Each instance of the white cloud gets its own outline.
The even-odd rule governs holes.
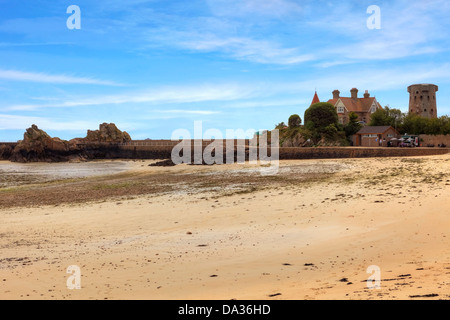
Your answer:
[[[237,17],[250,17],[261,16],[265,18],[270,17],[280,18],[289,15],[297,14],[303,11],[301,6],[293,1],[283,0],[207,0],[207,3],[213,14],[218,16]]]
[[[119,86],[120,84],[110,81],[100,80],[92,78],[86,77],[77,77],[65,75],[53,75],[44,73],[40,73],[26,72],[14,70],[0,70],[0,79],[3,79],[11,81],[15,81],[34,82],[41,83],[64,84],[85,84],[100,85],[115,86]]]
[[[6,106],[3,110],[13,110],[17,111],[32,110],[36,110],[41,108],[64,107],[73,107],[92,106],[107,105],[130,104],[135,103],[140,104],[144,103],[151,104],[166,104],[177,103],[181,104],[198,102],[217,101],[225,101],[241,99],[255,95],[259,89],[251,86],[242,86],[235,84],[199,85],[193,86],[177,86],[154,88],[138,92],[130,92],[114,95],[109,95],[86,97],[68,98],[59,102],[52,101],[51,103],[37,104],[25,104]]]
[[[427,64],[419,67],[408,66],[382,69],[380,68],[361,68],[346,72],[342,72],[323,77],[303,81],[294,83],[288,83],[283,86],[285,90],[295,90],[293,89],[312,91],[311,88],[317,87],[319,92],[324,92],[331,96],[331,92],[335,89],[340,90],[342,94],[349,93],[350,89],[355,87],[359,89],[361,94],[364,90],[368,90],[372,93],[376,91],[404,90],[404,94],[407,95],[406,90],[409,85],[416,83],[434,83],[438,85],[442,82],[448,83],[448,75],[450,72],[450,64],[446,64],[439,66]],[[274,91],[277,85],[272,85]],[[318,95],[322,99],[321,94]]]
[[[208,52],[222,52],[229,55],[238,60],[245,60],[258,63],[265,64],[292,65],[314,60],[315,56],[311,54],[302,53],[298,48],[284,48],[275,42],[256,40],[249,38],[237,37],[221,38],[211,35],[191,35],[191,38],[184,40],[181,39],[176,42],[178,46],[192,50]]]
[[[4,114],[0,114],[0,130],[25,130],[25,128],[29,128],[32,124],[36,124],[40,128],[44,130],[67,131],[79,131],[85,129],[98,127],[98,124],[92,122],[84,121],[58,121],[47,118],[41,117],[36,117]]]
[[[180,115],[212,115],[221,113],[219,111],[203,110],[189,110],[177,109],[174,109],[170,110],[156,110],[151,112],[166,113]]]
[[[381,9],[381,30],[369,30],[366,25],[366,20],[369,16],[362,11],[360,6],[356,9],[349,4],[337,5],[320,21],[311,21],[308,25],[317,31],[322,30],[330,33],[330,39],[334,34],[335,41],[332,41],[317,55],[328,61],[319,65],[326,67],[335,65],[345,61],[389,60],[439,52],[448,50],[445,44],[449,42],[446,36],[449,25],[446,18],[450,12],[450,5],[443,0],[416,1],[405,1],[385,2],[379,5]],[[321,23],[324,19],[328,23]]]
[[[38,104],[21,104],[4,106],[2,110],[17,111],[38,110],[44,108],[63,108],[90,107],[106,105],[129,105],[134,104],[148,107],[149,112],[171,114],[182,113],[186,114],[211,115],[217,112],[217,108],[252,108],[270,106],[282,106],[309,103],[315,88],[322,92],[330,92],[335,89],[346,91],[356,86],[361,90],[391,90],[404,89],[411,84],[415,83],[447,81],[450,70],[450,64],[439,65],[425,64],[419,67],[408,65],[391,68],[360,68],[333,73],[318,77],[303,76],[303,80],[262,82],[256,81],[249,83],[229,83],[181,86],[169,86],[149,89],[137,92],[126,92],[113,95],[103,95],[87,97],[68,97],[59,101],[51,99],[46,103]],[[191,103],[215,102],[215,110],[206,110],[192,109]],[[185,106],[166,110],[157,107],[161,105]],[[309,95],[295,100],[300,95],[305,93]],[[258,99],[257,101],[249,99]]]
[[[231,103],[223,104],[222,103],[221,108],[228,109],[228,108],[239,109],[256,108],[254,109],[263,108],[274,107],[279,107],[298,106],[312,101],[312,95],[311,98],[302,98],[286,100],[284,99],[257,100],[245,101],[239,101]]]
[[[52,46],[69,45],[73,43],[67,42],[25,42],[19,43],[21,42],[16,43],[6,42],[0,42],[0,47],[26,47],[31,46],[29,47],[42,46]]]

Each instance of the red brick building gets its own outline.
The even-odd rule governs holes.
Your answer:
[[[352,111],[357,114],[360,122],[366,124],[370,122],[371,114],[382,107],[378,102],[375,97],[371,97],[367,90],[362,98],[358,98],[358,89],[354,88],[350,90],[351,94],[351,97],[340,97],[340,92],[337,90],[333,91],[333,99],[331,99],[327,102],[335,106],[338,115],[339,123],[346,125],[349,121],[349,115]]]
[[[364,126],[354,137],[354,146],[373,147],[387,147],[389,141],[400,136],[399,132],[395,130],[392,126]]]

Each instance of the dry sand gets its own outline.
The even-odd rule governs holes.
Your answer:
[[[128,163],[132,169],[125,174],[53,182],[0,190],[0,299],[450,299],[450,207],[448,195],[450,190],[450,155],[432,157],[328,160],[283,161],[279,176],[261,178],[253,167],[234,165],[208,167],[180,166],[167,168],[147,167],[149,161]],[[81,290],[68,290],[66,268],[77,264],[81,270]],[[381,289],[369,289],[366,282],[370,275],[366,271],[371,264],[381,269]],[[40,202],[45,194],[51,194],[57,200]],[[81,192],[81,185],[90,192]]]

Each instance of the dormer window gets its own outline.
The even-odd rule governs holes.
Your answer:
[[[345,112],[345,108],[341,106],[339,106],[337,112],[340,113],[344,113]]]
[[[375,113],[376,111],[376,106],[372,106],[371,111],[371,113]]]

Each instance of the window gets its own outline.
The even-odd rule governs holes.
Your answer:
[[[371,113],[375,113],[376,111],[376,106],[372,106],[371,111]]]
[[[339,122],[340,124],[344,124],[344,121],[343,117],[339,117]]]
[[[392,134],[388,134],[387,136],[388,138],[392,138],[395,136]]]
[[[340,106],[338,108],[338,113],[344,113],[345,111],[344,107]]]

